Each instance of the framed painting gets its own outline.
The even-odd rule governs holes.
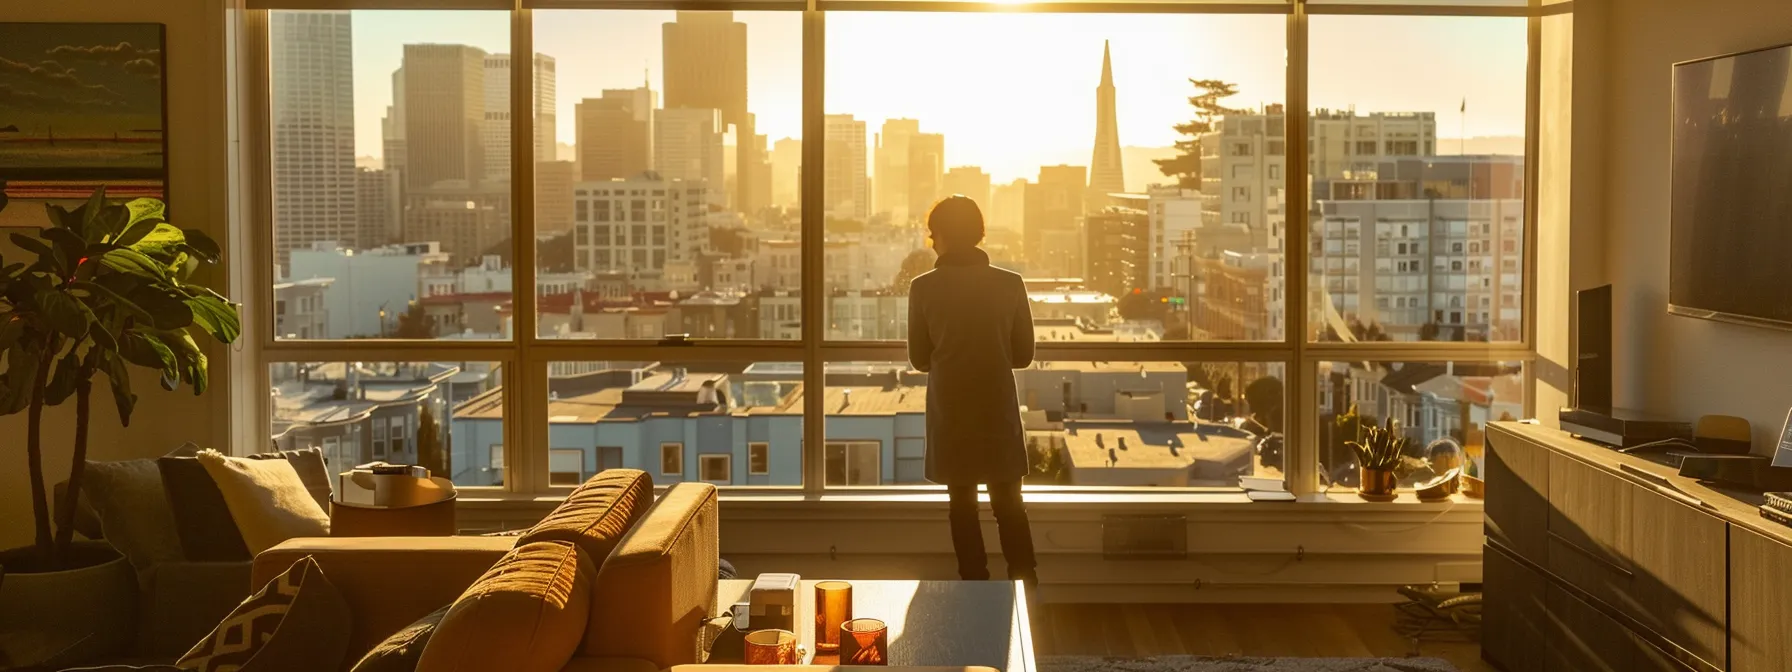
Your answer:
[[[0,22],[0,177],[9,206],[0,211],[0,228],[41,227],[47,222],[42,203],[53,202],[76,208],[101,184],[116,198],[154,197],[166,200],[167,164],[164,25],[149,23],[40,23]]]

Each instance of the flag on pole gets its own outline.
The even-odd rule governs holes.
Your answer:
[[[1466,98],[1463,98],[1461,105],[1460,112],[1465,113],[1466,111]]]

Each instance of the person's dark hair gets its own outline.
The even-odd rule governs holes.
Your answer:
[[[927,225],[931,235],[937,241],[942,241],[953,247],[969,247],[979,244],[986,233],[982,213],[974,200],[962,195],[952,195],[938,202],[928,214]]]

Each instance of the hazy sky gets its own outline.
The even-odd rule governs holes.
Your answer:
[[[1171,125],[1188,119],[1189,78],[1219,78],[1239,84],[1235,108],[1280,102],[1285,94],[1285,18],[1279,15],[1163,15],[871,13],[828,14],[826,111],[867,120],[869,144],[885,118],[919,118],[923,131],[945,133],[948,165],[981,165],[997,182],[1035,176],[1039,165],[1089,163],[1103,40],[1111,42],[1122,145],[1165,146],[1177,139]],[[1311,17],[1310,97],[1315,107],[1437,112],[1440,137],[1517,136],[1524,133],[1525,20],[1518,18],[1382,17]],[[661,24],[674,20],[670,11],[536,11],[535,50],[557,59],[558,140],[574,142],[572,106],[606,88],[631,88],[645,81],[661,92]],[[407,42],[466,43],[495,53],[509,51],[506,13],[358,11],[354,23],[357,155],[379,155],[380,119],[391,100],[390,79]],[[749,107],[770,140],[801,135],[801,19],[795,12],[736,12],[749,29]],[[1457,112],[1466,98],[1468,114]]]

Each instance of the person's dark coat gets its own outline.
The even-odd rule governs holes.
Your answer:
[[[928,373],[925,478],[938,484],[1019,481],[1029,469],[1013,369],[1030,367],[1034,353],[1034,334],[1027,292],[1020,274],[991,266],[985,252],[974,248],[941,256],[934,269],[913,279],[909,296],[909,359],[917,370]]]

